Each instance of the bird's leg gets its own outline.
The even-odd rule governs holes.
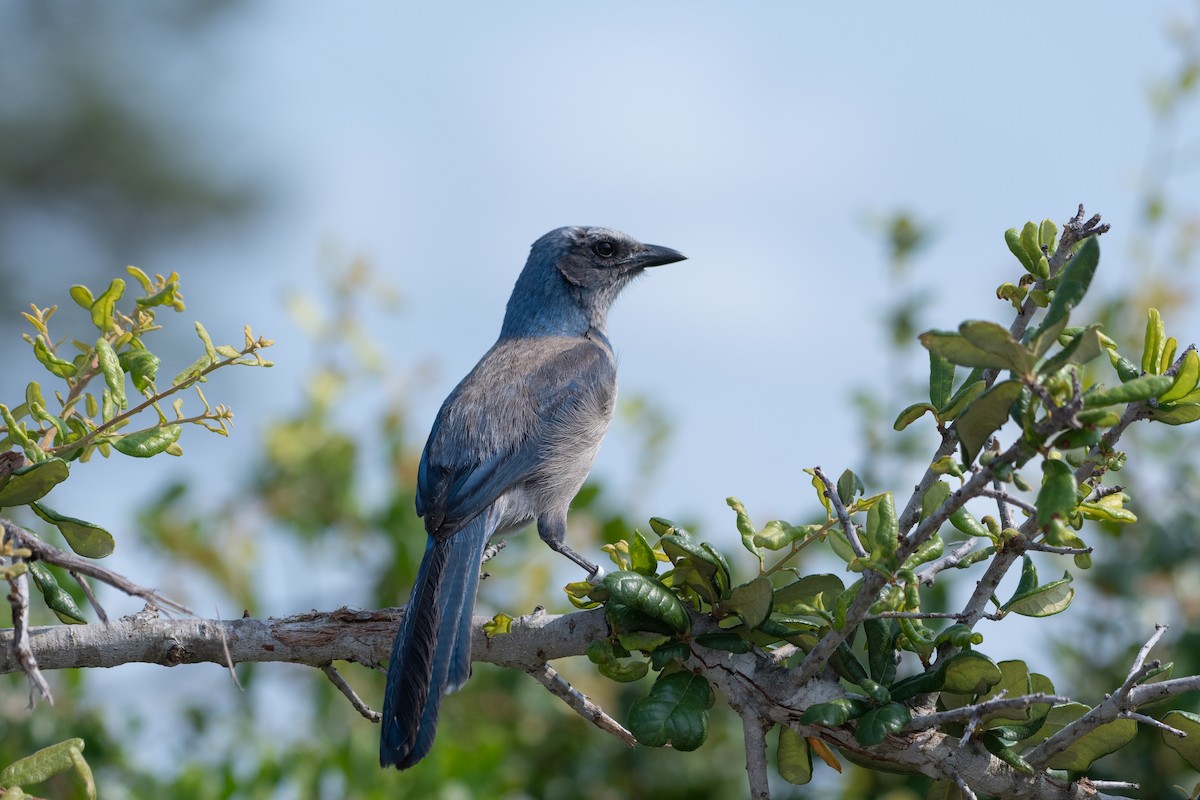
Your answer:
[[[603,580],[605,574],[603,568],[589,561],[565,544],[566,522],[566,512],[559,512],[543,514],[537,519],[537,527],[539,536],[550,548],[571,560],[585,570],[588,574],[589,583],[597,584]]]

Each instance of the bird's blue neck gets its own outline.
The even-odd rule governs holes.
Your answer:
[[[538,336],[582,336],[592,329],[603,336],[605,327],[603,314],[589,314],[578,296],[555,269],[531,269],[528,265],[518,279],[508,303],[500,337],[507,338]]]

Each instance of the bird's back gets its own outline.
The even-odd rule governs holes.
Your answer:
[[[423,453],[418,482],[417,511],[425,517],[427,530],[435,536],[450,536],[506,492],[509,507],[503,528],[523,524],[554,505],[567,503],[585,479],[610,421],[616,396],[615,361],[606,337],[591,330],[583,336],[546,336],[505,338],[496,343],[443,403]]]

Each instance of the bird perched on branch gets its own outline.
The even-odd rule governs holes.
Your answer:
[[[568,506],[586,478],[611,419],[616,398],[615,359],[605,330],[608,310],[621,289],[646,268],[678,262],[686,257],[671,248],[643,244],[620,232],[599,227],[563,227],[536,240],[509,300],[499,339],[442,404],[423,452],[418,473],[416,507],[428,533],[427,547],[392,651],[383,710],[380,765],[407,769],[424,757],[432,747],[442,695],[460,687],[470,675],[471,622],[484,550],[493,535],[514,531],[536,520],[539,537],[597,579],[601,569],[564,544]]]

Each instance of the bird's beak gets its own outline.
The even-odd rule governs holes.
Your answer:
[[[644,249],[633,257],[637,267],[642,268],[660,266],[684,260],[688,257],[673,249],[655,245],[644,245]]]

